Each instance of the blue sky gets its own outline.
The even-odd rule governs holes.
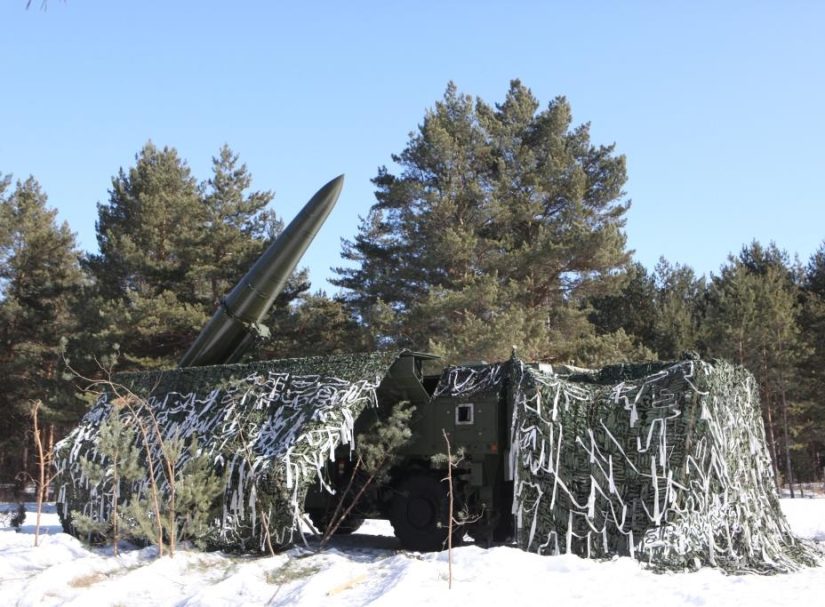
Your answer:
[[[806,261],[825,239],[825,2],[532,2],[444,1],[394,2],[286,2],[50,0],[48,10],[25,9],[25,0],[3,0],[0,6],[0,119],[0,171],[21,178],[34,174],[86,250],[95,250],[96,202],[106,200],[112,175],[134,163],[134,156],[147,140],[177,148],[200,180],[209,176],[211,157],[227,142],[250,168],[256,188],[276,191],[273,208],[288,221],[319,186],[342,172],[347,182],[337,208],[304,259],[315,287],[335,291],[324,281],[339,261],[341,237],[351,238],[374,200],[370,178],[398,152],[452,79],[462,92],[501,102],[512,78],[520,78],[544,104],[559,94],[570,99],[576,123],[590,122],[594,144],[615,143],[628,160],[627,196],[633,201],[625,232],[638,260],[651,268],[660,255],[704,273],[717,272],[728,256],[752,240],[771,241]]]

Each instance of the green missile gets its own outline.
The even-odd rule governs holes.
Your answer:
[[[343,187],[344,176],[340,175],[322,187],[309,201],[292,221],[269,246],[241,280],[223,299],[217,310],[179,363],[179,367],[203,366],[236,362],[253,341],[256,330],[260,331],[260,323],[267,314],[308,247],[333,208]]]

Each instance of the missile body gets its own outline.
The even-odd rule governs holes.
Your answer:
[[[253,341],[255,328],[266,315],[335,204],[343,186],[344,176],[340,175],[321,188],[277,238],[273,241],[238,284],[224,297],[218,309],[179,363],[179,367],[202,366],[236,362]]]

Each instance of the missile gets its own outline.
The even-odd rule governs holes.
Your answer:
[[[343,187],[344,176],[340,175],[323,186],[309,201],[292,221],[268,247],[238,284],[224,297],[215,313],[179,362],[179,367],[203,366],[236,362],[252,343],[259,324],[267,314],[308,247],[333,208]]]

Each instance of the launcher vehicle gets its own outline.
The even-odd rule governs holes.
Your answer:
[[[409,351],[238,363],[280,290],[335,203],[344,181],[340,176],[322,188],[231,291],[175,370],[122,374],[57,449],[59,509],[67,531],[74,531],[70,516],[78,512],[102,521],[111,516],[112,504],[144,498],[153,487],[149,477],[113,486],[111,474],[96,480],[84,475],[84,459],[106,464],[98,439],[100,425],[114,414],[128,425],[154,428],[139,446],[146,462],[162,456],[162,441],[177,437],[196,444],[223,479],[223,490],[212,506],[206,544],[219,549],[253,551],[293,543],[311,521],[322,530],[336,514],[347,513],[337,532],[353,532],[366,517],[389,518],[403,548],[434,551],[443,547],[450,528],[446,449],[459,454],[451,490],[456,531],[486,543],[514,536],[520,548],[544,554],[571,552],[585,556],[631,555],[659,566],[687,567],[710,563],[732,570],[790,570],[810,560],[781,515],[752,376],[744,370],[719,361],[705,362],[691,357],[678,362],[617,365],[596,371],[556,368],[523,362],[514,354],[508,361],[438,368],[435,356]],[[371,479],[356,467],[360,437],[403,401],[413,408],[408,442],[388,454],[389,471]],[[167,478],[157,474],[154,482],[164,496],[172,492]],[[183,453],[176,470],[184,470],[189,451]],[[135,397],[123,408],[123,393]]]

